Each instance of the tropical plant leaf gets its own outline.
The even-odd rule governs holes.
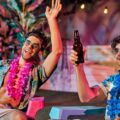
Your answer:
[[[31,11],[35,10],[43,1],[44,0],[36,0],[31,4],[26,6],[26,11],[30,12]]]
[[[32,4],[32,3],[36,1],[34,0],[27,0],[26,5]]]
[[[28,27],[32,25],[31,24],[35,22],[35,20],[36,20],[34,15],[30,13],[28,13],[25,17],[25,18],[27,22],[26,21],[27,30],[29,30]],[[28,20],[28,18],[29,18],[29,19]]]
[[[16,38],[18,39],[22,46],[23,42],[24,44],[25,39],[24,35],[20,32],[16,34]]]
[[[41,13],[38,17],[41,18],[41,17],[45,17],[45,13]]]
[[[10,25],[13,29],[18,28],[18,25],[14,22],[9,22],[9,27]]]
[[[16,0],[9,0],[9,2],[12,7],[16,12],[20,13],[20,9]]]
[[[42,26],[43,26],[46,21],[45,22],[45,18],[41,19],[38,19],[36,20],[32,23],[31,24],[28,28],[29,32],[30,31],[33,29],[38,29]]]
[[[1,5],[7,10],[8,10],[9,13],[11,13],[11,15],[15,17],[19,17],[17,13],[11,6],[8,2],[0,2]]]
[[[20,0],[16,0],[18,6],[21,11],[22,11],[22,2],[21,4]]]
[[[24,35],[26,33],[34,29],[42,30],[42,31],[46,29],[46,23],[47,23],[44,11],[45,11],[45,7],[46,5],[44,0],[6,0],[2,2],[1,0],[0,0],[1,1],[0,3],[10,15],[11,16],[7,16],[5,19],[7,23],[10,28],[10,29],[7,36],[12,35],[13,40],[16,39],[20,42],[16,43],[13,44],[16,44],[21,43],[21,46],[25,40]],[[47,45],[46,46],[46,50],[44,52],[44,56],[47,56],[49,50],[50,44],[50,40],[49,40],[45,42],[49,44]],[[8,39],[10,39],[9,37]],[[44,5],[41,5],[42,4]]]

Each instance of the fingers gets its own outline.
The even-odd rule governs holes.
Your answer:
[[[46,8],[47,13],[48,12],[50,11],[50,7],[48,5]]]
[[[45,15],[47,16],[48,12],[50,15],[52,11],[51,10],[49,6],[46,7]]]
[[[78,59],[77,52],[73,50],[71,50],[70,59],[71,63],[75,65],[77,65],[76,62]]]
[[[52,0],[52,10],[54,8],[58,10],[59,11],[60,11],[62,7],[62,3],[61,5],[60,0],[55,0],[57,1]]]
[[[62,7],[62,4],[60,4],[58,8],[58,11],[61,11]]]
[[[61,0],[56,0],[55,5],[56,10],[59,6],[60,2],[60,1]]]
[[[52,8],[56,7],[54,5],[54,0],[52,0]]]

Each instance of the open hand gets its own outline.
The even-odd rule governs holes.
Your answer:
[[[60,0],[52,0],[52,4],[51,9],[48,5],[46,8],[46,10],[45,14],[48,20],[50,20],[56,18],[58,14],[62,8],[62,6],[60,2]],[[55,2],[54,3],[54,1],[55,1]]]

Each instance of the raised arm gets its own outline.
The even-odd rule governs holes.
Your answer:
[[[78,58],[77,53],[77,51],[76,53],[73,49],[71,52],[70,58],[71,62],[74,66],[75,71],[77,78],[77,84],[78,94],[81,102],[87,102],[91,100],[97,96],[100,95],[100,91],[99,90],[101,89],[97,88],[90,88],[87,80],[86,77],[83,66],[83,64],[80,64],[78,65],[74,62],[77,61]]]
[[[46,12],[45,12],[48,22],[50,28],[51,36],[52,50],[51,52],[46,59],[43,64],[43,65],[45,69],[46,75],[49,76],[52,72],[56,66],[59,60],[60,56],[62,52],[62,43],[60,34],[56,18],[62,7],[61,3],[60,5],[60,0],[56,0],[54,3],[54,0],[52,0],[52,6],[51,8],[49,7],[46,8]]]

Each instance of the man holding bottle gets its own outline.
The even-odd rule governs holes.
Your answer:
[[[100,100],[107,98],[107,104],[106,109],[105,120],[120,120],[120,71],[118,71],[118,73],[109,77],[106,79],[98,86],[90,88],[88,82],[88,81],[85,74],[83,66],[83,63],[76,63],[77,60],[78,62],[78,53],[74,50],[72,50],[71,53],[70,58],[71,62],[74,66],[75,72],[76,72],[77,80],[78,94],[81,102],[88,102],[92,100],[97,97],[100,98],[96,100]],[[116,59],[116,60],[120,62],[120,35],[112,40],[111,45],[112,51]],[[98,102],[100,101],[96,101]]]

